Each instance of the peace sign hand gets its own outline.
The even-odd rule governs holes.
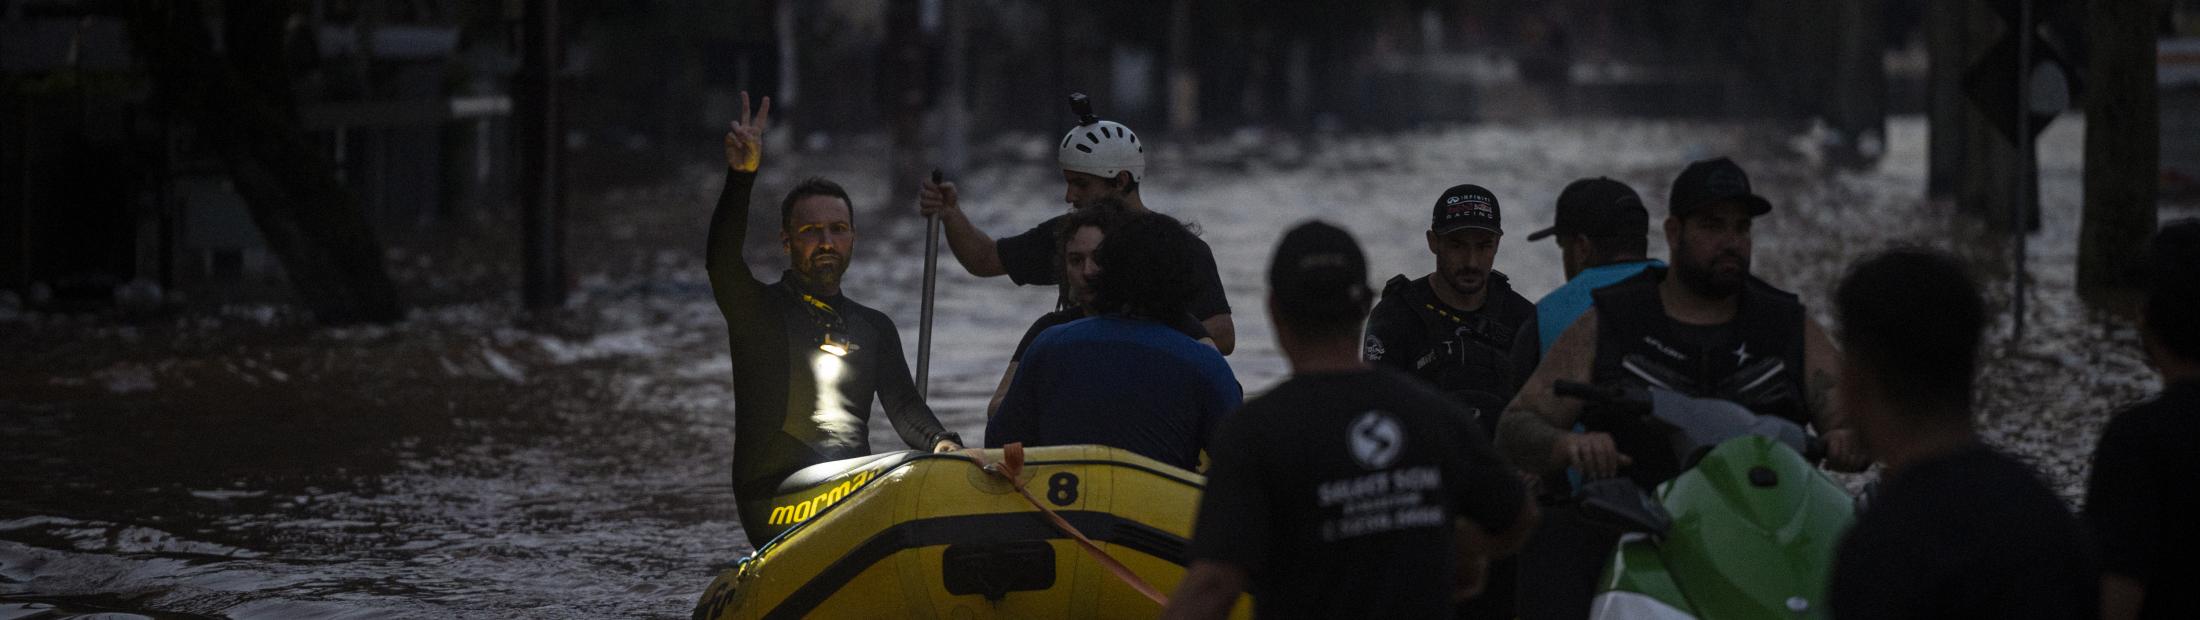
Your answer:
[[[771,100],[768,96],[763,98],[760,106],[752,116],[748,93],[741,91],[742,112],[739,119],[731,123],[729,132],[725,135],[724,145],[728,166],[735,171],[754,173],[759,169],[763,147],[762,139],[768,125]]]

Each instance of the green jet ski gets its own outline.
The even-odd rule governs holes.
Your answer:
[[[1812,465],[1823,458],[1823,444],[1791,420],[1757,414],[1731,401],[1693,397],[1664,389],[1610,389],[1562,381],[1554,387],[1559,395],[1589,400],[1585,414],[1638,416],[1651,427],[1667,430],[1683,470],[1676,478],[1658,485],[1654,495],[1624,476],[1584,483],[1576,495],[1589,518],[1626,531],[1606,565],[1592,607],[1591,618],[1715,619],[1736,618],[1829,618],[1824,598],[1837,544],[1856,516],[1857,503],[1842,486]]]

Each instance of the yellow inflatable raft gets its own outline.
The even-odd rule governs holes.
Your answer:
[[[717,577],[705,592],[693,616],[698,620],[779,618],[1153,618],[1160,607],[1111,572],[1047,519],[1001,476],[985,471],[972,456],[908,451],[821,464],[791,476],[774,505],[772,521],[793,526]],[[1018,478],[1028,492],[1162,594],[1173,591],[1184,573],[1189,535],[1204,477],[1126,451],[1102,446],[1065,446],[1028,449]],[[1232,617],[1249,617],[1250,600],[1242,596]],[[986,450],[987,462],[1001,461],[1001,450]]]

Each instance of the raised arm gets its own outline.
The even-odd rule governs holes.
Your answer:
[[[1599,320],[1597,311],[1592,307],[1565,330],[1521,388],[1500,419],[1495,445],[1499,453],[1522,469],[1540,474],[1571,466],[1580,468],[1590,479],[1616,476],[1618,467],[1632,463],[1630,458],[1620,453],[1607,433],[1570,433],[1578,419],[1583,405],[1578,399],[1558,397],[1552,386],[1560,379],[1586,383],[1591,380]]]
[[[712,215],[706,253],[706,264],[713,290],[723,311],[737,304],[757,299],[764,286],[754,275],[744,260],[744,244],[746,235],[750,197],[763,152],[762,136],[769,120],[770,98],[766,97],[753,117],[750,112],[748,94],[741,94],[743,108],[741,118],[733,122],[723,141],[728,170],[728,177]]]
[[[937,216],[941,219],[950,250],[960,264],[973,276],[988,277],[1004,275],[1006,270],[999,256],[996,241],[969,221],[959,207],[959,192],[956,184],[949,182],[936,184],[928,178],[920,183],[919,206],[921,215]]]

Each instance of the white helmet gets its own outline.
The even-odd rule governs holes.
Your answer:
[[[1114,179],[1120,171],[1130,171],[1133,183],[1142,181],[1145,162],[1142,146],[1135,135],[1128,127],[1116,122],[1099,120],[1090,113],[1089,105],[1080,106],[1082,95],[1075,95],[1073,99],[1073,108],[1079,112],[1081,117],[1079,125],[1071,129],[1060,142],[1058,159],[1062,169]]]

